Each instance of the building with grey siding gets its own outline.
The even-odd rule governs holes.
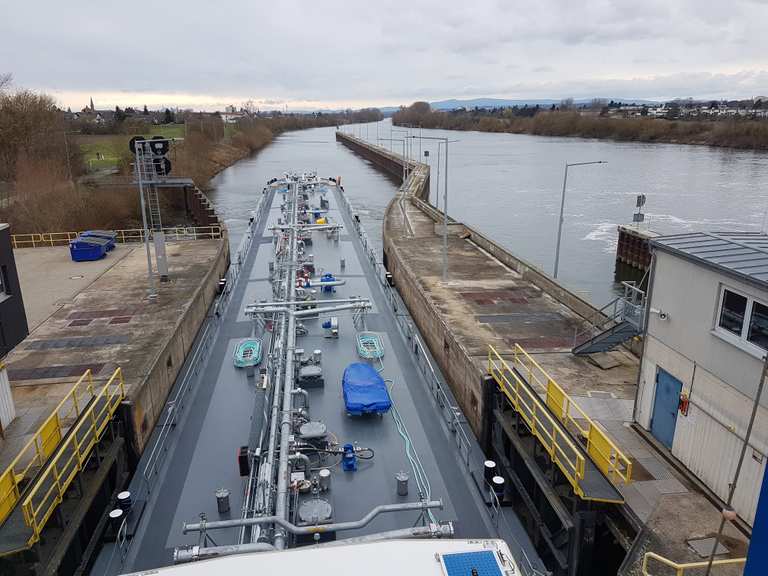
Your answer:
[[[721,499],[726,501],[741,450],[768,348],[768,236],[756,233],[691,233],[655,238],[651,244],[653,259],[649,284],[647,332],[645,337],[634,417],[691,472]],[[767,389],[760,399],[760,405],[733,502],[736,511],[749,525],[753,523],[768,452],[768,393]]]

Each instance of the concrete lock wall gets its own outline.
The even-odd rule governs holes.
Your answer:
[[[486,370],[486,356],[474,356],[463,346],[457,342],[432,299],[422,289],[417,276],[396,246],[402,231],[393,223],[392,210],[401,199],[410,202],[435,222],[438,231],[444,219],[444,213],[425,201],[429,198],[429,169],[428,165],[409,163],[411,173],[398,195],[389,204],[384,214],[383,237],[384,256],[388,271],[392,274],[397,288],[427,345],[445,377],[464,414],[477,436],[481,436],[483,407],[480,381]],[[600,319],[600,312],[585,300],[560,285],[535,266],[514,255],[481,233],[449,217],[449,234],[463,235],[470,241],[584,318]],[[402,160],[399,156],[345,134],[337,132],[337,139],[378,166],[397,176],[402,176]]]
[[[152,367],[144,379],[133,387],[129,397],[132,402],[131,411],[135,434],[134,439],[136,451],[142,452],[151,433],[163,410],[167,396],[177,377],[200,329],[217,294],[219,279],[224,276],[229,265],[230,259],[228,239],[225,237],[221,240],[215,261],[204,279],[199,286],[191,303],[180,318],[172,335],[164,345],[158,348]]]

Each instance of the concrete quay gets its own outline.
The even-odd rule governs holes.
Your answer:
[[[122,368],[133,426],[132,441],[135,450],[140,453],[163,408],[166,396],[176,377],[216,294],[218,281],[225,273],[230,259],[227,238],[212,240],[193,240],[168,243],[167,250],[171,281],[158,284],[158,297],[153,302],[147,299],[146,258],[143,245],[118,245],[104,260],[77,263],[70,261],[67,247],[43,247],[18,250],[16,257],[30,323],[35,329],[6,358],[17,415],[0,442],[0,468],[9,463],[86,369],[90,368],[96,381],[109,376],[117,366]]]
[[[635,523],[636,531],[620,569],[622,575],[641,575],[643,555],[650,550],[676,562],[695,562],[703,560],[688,541],[714,536],[720,517],[718,503],[691,478],[685,475],[642,435],[632,427],[638,369],[637,344],[589,358],[571,354],[575,332],[584,328],[588,319],[602,319],[599,311],[530,263],[520,259],[478,231],[451,219],[448,228],[448,280],[442,280],[442,213],[425,201],[428,197],[429,167],[419,163],[407,162],[408,178],[386,210],[383,229],[384,263],[471,426],[480,440],[485,435],[483,377],[488,371],[488,345],[492,345],[504,358],[510,358],[515,344],[523,347],[601,429],[619,446],[632,462],[632,482],[616,486],[624,499],[623,513]],[[395,177],[402,175],[404,160],[398,155],[347,134],[337,133],[337,139]],[[725,533],[728,551],[716,558],[744,557],[749,537],[729,524]],[[741,574],[741,566],[718,566],[712,574]],[[652,573],[664,574],[665,568],[654,564]]]

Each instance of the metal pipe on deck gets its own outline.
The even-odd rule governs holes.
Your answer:
[[[236,545],[207,547],[193,546],[175,548],[173,555],[173,560],[174,564],[180,564],[224,556],[247,553],[274,551],[276,547],[267,543],[248,543]]]
[[[374,508],[360,520],[320,525],[304,526],[297,526],[279,516],[265,516],[252,518],[207,522],[185,523],[183,527],[183,533],[204,531],[212,529],[223,529],[235,527],[268,524],[274,523],[279,525],[287,531],[296,535],[309,535],[324,532],[361,529],[368,525],[374,518],[383,513],[410,511],[425,511],[431,509],[443,509],[443,500],[428,501],[380,505]]]
[[[309,479],[311,467],[311,463],[309,458],[306,454],[299,452],[289,455],[288,460],[292,462],[293,461],[300,460],[303,462],[304,468],[305,478]]]
[[[418,526],[373,534],[318,544],[319,548],[330,548],[336,546],[346,546],[350,544],[369,544],[373,542],[383,542],[387,540],[406,540],[422,538],[453,538],[454,532],[453,523],[447,522],[443,524],[430,524],[426,526]],[[189,546],[181,548],[176,548],[173,552],[173,564],[180,564],[224,556],[232,556],[236,554],[251,554],[259,552],[273,552],[277,549],[271,544],[262,542],[225,546]]]
[[[285,521],[288,515],[288,483],[289,444],[292,414],[291,410],[293,394],[296,332],[296,314],[288,314],[284,382],[282,412],[280,427],[280,451],[279,458],[275,515],[281,521]],[[289,267],[286,296],[286,301],[293,301],[295,297],[297,255],[296,228],[290,230],[290,241],[288,253]],[[290,225],[295,226],[297,222],[298,208],[298,182],[294,182],[292,188]],[[284,532],[276,531],[274,542],[276,549],[284,549],[286,544]]]
[[[321,548],[347,545],[380,542],[389,540],[414,539],[429,539],[452,538],[454,534],[453,524],[449,522],[442,524],[436,524],[432,523],[427,526],[423,526],[389,531],[324,543],[317,546]],[[275,551],[276,549],[273,545],[266,543],[251,543],[247,544],[205,547],[196,546],[182,547],[174,549],[173,560],[175,564],[185,563],[217,557],[232,555]]]

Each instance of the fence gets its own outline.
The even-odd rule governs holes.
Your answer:
[[[707,567],[709,561],[703,561],[688,563],[677,563],[655,553],[651,552],[647,552],[644,556],[642,566],[642,572],[643,576],[653,576],[648,570],[648,564],[651,559],[673,570],[676,576],[683,576],[686,572],[703,569]],[[742,565],[746,563],[746,558],[729,558],[727,559],[721,559],[713,560],[712,567],[727,565]]]
[[[46,233],[15,234],[11,236],[13,249],[44,247],[66,246],[82,232],[52,232]],[[219,239],[223,237],[223,231],[221,225],[212,225],[210,226],[182,227],[171,227],[162,229],[167,241],[193,240],[204,239]],[[124,229],[112,230],[116,235],[116,243],[140,243],[145,241],[145,231],[141,228],[136,229]],[[154,232],[150,230],[150,235]]]
[[[224,289],[213,305],[210,320],[206,322],[200,337],[174,395],[166,404],[164,418],[155,426],[159,431],[141,471],[140,483],[135,494],[136,500],[146,500],[153,489],[155,481],[168,454],[170,436],[184,410],[187,396],[195,380],[202,370],[212,348],[219,321],[224,315],[230,302],[232,293],[253,243],[254,236],[262,219],[269,210],[270,201],[263,195],[256,210],[255,210],[228,270]],[[110,573],[112,562],[119,550],[120,566],[127,556],[132,542],[130,538],[118,538],[107,572]]]
[[[589,455],[602,472],[613,481],[620,480],[627,484],[631,481],[632,462],[607,435],[564,390],[522,347],[516,343],[513,354],[513,365],[527,380],[532,386],[536,386],[545,393],[546,404],[561,422],[573,432],[585,439]]]
[[[58,448],[57,453],[44,467],[33,483],[22,504],[25,521],[32,529],[33,533],[28,543],[32,544],[40,540],[40,534],[56,508],[63,500],[66,492],[72,482],[83,468],[92,450],[100,440],[110,420],[125,396],[124,383],[121,369],[117,368],[102,389],[92,398],[87,407],[79,416],[77,421]]]
[[[366,256],[375,270],[378,282],[393,309],[398,328],[409,344],[416,365],[419,369],[430,392],[448,428],[453,434],[459,454],[469,473],[473,473],[473,448],[467,428],[467,423],[459,407],[453,403],[446,384],[439,377],[427,348],[416,332],[413,320],[407,312],[407,308],[397,292],[386,280],[386,272],[382,263],[377,260],[375,249],[371,246],[367,233],[362,225],[355,217],[350,203],[343,190],[339,187],[339,196],[361,242]],[[499,537],[505,536],[523,573],[534,576],[543,574],[534,567],[522,547],[513,537],[514,531],[502,513],[498,497],[492,492],[491,519]]]
[[[399,330],[411,344],[410,348],[414,356],[416,365],[419,369],[448,427],[452,431],[463,462],[471,471],[472,457],[472,446],[465,426],[466,422],[459,408],[452,401],[447,391],[447,385],[439,378],[425,346],[415,331],[413,319],[407,313],[407,308],[397,292],[386,280],[386,272],[382,263],[377,260],[376,253],[369,240],[367,233],[361,224],[354,216],[354,212],[343,190],[339,187],[339,195],[342,200],[342,204],[353,223],[354,228],[361,241],[365,253],[376,273],[376,277],[393,310]]]
[[[7,518],[20,498],[22,482],[29,479],[45,462],[58,446],[68,426],[79,417],[82,411],[94,395],[92,372],[89,368],[78,380],[21,450],[0,477],[0,524]]]

